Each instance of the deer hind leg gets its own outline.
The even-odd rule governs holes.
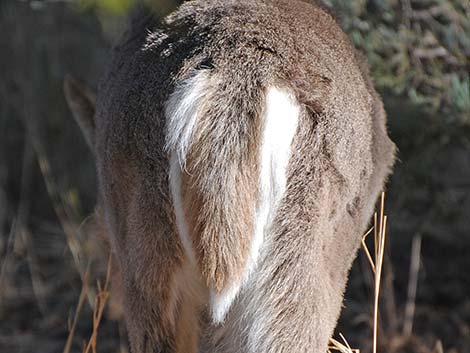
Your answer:
[[[242,352],[246,353],[297,352],[324,353],[327,349],[328,341],[333,332],[341,309],[342,297],[350,262],[344,263],[340,266],[334,264],[342,261],[343,257],[351,258],[350,253],[355,251],[356,246],[336,252],[333,248],[330,254],[325,254],[321,243],[309,244],[300,237],[298,233],[284,231],[282,236],[285,240],[289,238],[290,245],[280,241],[264,248],[261,255],[263,259],[240,294],[228,316],[223,327],[214,327],[216,334],[212,338],[207,338],[208,351],[228,353]],[[314,234],[321,236],[329,228],[320,226]],[[310,231],[305,229],[305,235]],[[294,224],[289,225],[294,229]]]
[[[202,313],[207,300],[207,295],[205,287],[201,283],[199,276],[192,265],[190,261],[186,261],[183,265],[182,271],[177,274],[176,283],[178,294],[178,304],[176,310],[176,337],[175,352],[179,353],[192,352],[198,352],[201,320]]]
[[[325,353],[341,309],[342,298],[350,266],[359,245],[364,225],[362,219],[366,218],[362,212],[349,214],[345,201],[350,197],[343,187],[341,181],[333,170],[324,167],[321,152],[321,139],[315,139],[315,130],[311,120],[303,119],[298,134],[295,138],[288,187],[274,220],[266,229],[265,240],[260,253],[259,262],[240,294],[226,320],[225,327],[215,327],[217,339],[207,339],[208,350],[226,353],[243,352],[249,353],[295,352]],[[308,142],[313,151],[307,155],[300,153]],[[363,189],[360,194],[362,200],[368,194]]]
[[[170,274],[164,274],[159,277],[162,284],[168,278],[168,284],[164,287],[155,287],[150,291],[139,289],[140,285],[125,283],[125,299],[126,317],[132,350],[135,353],[198,353],[199,337],[199,318],[201,314],[204,299],[206,295],[197,280],[197,276],[185,261],[177,270]]]
[[[137,188],[128,198],[129,202],[125,209],[126,216],[116,217],[121,223],[115,227],[128,229],[125,240],[115,246],[116,254],[121,274],[125,315],[131,347],[133,353],[197,353],[198,318],[202,300],[206,296],[199,284],[198,276],[188,260],[183,254],[175,232],[169,220],[170,215],[166,197],[156,197],[145,191],[150,189],[145,180],[137,179]],[[154,184],[160,181],[151,180],[147,182]]]

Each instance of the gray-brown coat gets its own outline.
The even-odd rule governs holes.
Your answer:
[[[101,84],[93,121],[87,98],[72,79],[66,80],[66,94],[82,126],[95,128],[90,139],[95,152],[100,185],[100,206],[104,211],[109,236],[120,270],[126,319],[133,352],[257,352],[324,352],[339,315],[348,273],[374,205],[394,161],[394,146],[387,135],[382,103],[371,84],[366,66],[328,11],[314,4],[298,0],[199,0],[186,3],[159,25],[148,15],[137,16],[120,44],[114,48],[109,68]]]

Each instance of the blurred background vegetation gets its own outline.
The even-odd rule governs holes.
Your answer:
[[[0,0],[0,272],[0,352],[62,352],[66,346],[72,352],[81,352],[92,331],[92,313],[96,291],[96,280],[104,276],[107,254],[87,228],[86,216],[94,210],[96,183],[93,160],[66,106],[62,91],[62,79],[68,72],[95,86],[105,66],[108,51],[125,27],[126,16],[139,0]],[[324,0],[330,5],[353,42],[368,58],[375,83],[384,98],[392,137],[399,147],[399,160],[388,188],[387,211],[390,217],[390,234],[384,288],[381,339],[383,352],[441,352],[441,348],[450,353],[470,352],[470,228],[470,1],[464,0]],[[365,257],[361,255],[354,265],[339,329],[365,353],[370,350],[371,284]],[[408,302],[409,268],[413,239],[422,239],[413,335],[404,335],[405,308]],[[98,341],[98,352],[126,352],[125,333],[122,324],[107,314],[101,323]],[[147,0],[157,17],[163,17],[176,7],[180,1],[164,0]],[[84,303],[78,311],[80,294],[84,286],[88,288]]]
[[[396,1],[356,1],[330,0],[333,5],[342,15],[343,28],[349,33],[355,45],[367,55],[377,87],[383,91],[405,98],[412,104],[422,108],[431,113],[443,113],[441,117],[443,124],[470,124],[470,110],[469,90],[470,52],[470,2],[460,0],[439,0],[417,1],[408,0]]]

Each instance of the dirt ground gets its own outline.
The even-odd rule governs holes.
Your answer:
[[[94,208],[96,184],[93,159],[66,107],[61,88],[63,75],[70,72],[94,85],[105,64],[109,40],[98,34],[100,26],[91,15],[80,14],[62,3],[50,5],[45,9],[32,9],[31,2],[0,2],[0,31],[10,35],[0,37],[1,57],[0,88],[0,352],[37,353],[63,352],[73,322],[86,273],[88,268],[90,290],[84,301],[71,342],[71,352],[82,352],[92,333],[93,325],[91,306],[97,280],[104,281],[107,256],[83,221]],[[427,352],[470,353],[470,130],[466,128],[445,129],[432,116],[423,118],[423,112],[385,93],[391,135],[399,148],[399,160],[387,189],[386,207],[389,223],[381,303],[380,352]],[[371,352],[371,329],[373,302],[372,277],[365,253],[361,250],[353,268],[336,337],[342,332],[352,346]],[[126,352],[124,326],[105,314],[99,328],[98,353]],[[416,300],[407,298],[413,238],[421,240]],[[404,336],[404,313],[407,302],[416,305],[411,336]],[[17,26],[18,18],[23,25]]]

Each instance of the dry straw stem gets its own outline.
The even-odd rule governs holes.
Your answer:
[[[82,289],[80,294],[78,303],[77,307],[75,311],[73,322],[70,328],[68,337],[64,348],[63,353],[69,353],[71,348],[72,343],[75,332],[76,326],[88,291],[88,285],[89,271],[87,271],[84,280],[82,284]]]
[[[343,341],[343,343],[340,342],[332,338],[330,340],[330,344],[328,348],[327,353],[337,352],[344,353],[360,353],[360,349],[352,349],[343,335],[343,334],[339,333],[340,336]]]
[[[374,280],[375,284],[374,293],[374,316],[373,339],[373,353],[377,352],[378,320],[378,311],[380,292],[380,287],[384,257],[385,242],[386,236],[387,217],[384,213],[385,199],[385,193],[381,194],[380,217],[376,212],[374,215],[374,226],[367,231],[362,237],[361,242],[369,263],[374,274]],[[352,349],[342,334],[340,334],[344,344],[332,338],[330,340],[330,345],[328,348],[328,353],[332,353],[332,351],[337,351],[343,353],[359,353],[359,349]],[[366,238],[373,232],[374,234],[374,257],[372,257],[366,243]]]
[[[83,352],[84,353],[96,353],[97,339],[98,334],[99,330],[99,326],[110,294],[109,289],[110,276],[112,264],[111,261],[112,257],[110,256],[108,260],[108,264],[106,277],[104,287],[102,287],[100,282],[97,283],[98,289],[98,293],[95,299],[95,303],[93,313],[93,331],[88,343]]]
[[[106,304],[109,298],[109,284],[112,264],[110,255],[108,262],[106,277],[103,288],[100,282],[97,283],[98,289],[98,293],[95,297],[95,300],[93,308],[93,329],[92,334],[86,346],[83,351],[83,353],[90,353],[88,352],[96,353],[97,339],[99,327]],[[72,322],[67,340],[62,353],[70,353],[73,339],[79,317],[89,290],[88,282],[89,280],[89,269],[87,269],[83,283],[77,307],[75,311],[73,322]]]
[[[374,316],[373,339],[373,353],[377,352],[378,322],[378,312],[380,292],[380,288],[384,255],[386,235],[387,217],[384,213],[385,193],[382,193],[381,198],[380,217],[377,216],[377,212],[374,216],[374,227],[365,234],[362,239],[362,245],[367,256],[373,272],[374,272],[374,280],[375,284],[374,293]],[[372,233],[374,229],[374,259],[371,255],[365,241],[368,235]]]

